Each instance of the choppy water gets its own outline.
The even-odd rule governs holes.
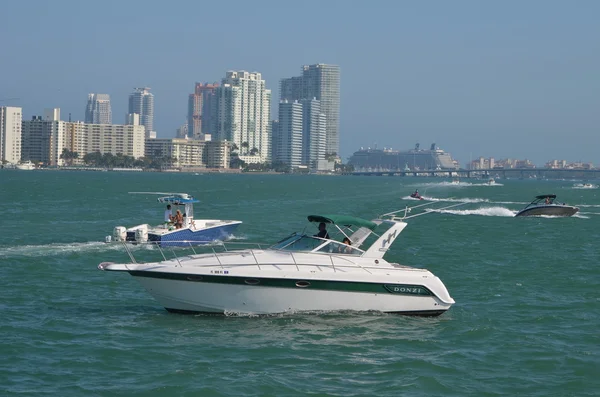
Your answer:
[[[600,265],[600,189],[573,188],[574,182],[502,180],[499,187],[465,179],[458,185],[432,178],[247,175],[215,175],[1,170],[0,175],[0,230],[4,231],[0,245],[0,395],[105,396],[331,395],[484,396],[511,395],[544,396],[597,396],[600,389]],[[167,313],[128,274],[97,271],[99,261],[123,259],[119,248],[102,243],[115,225],[132,225],[162,218],[163,209],[153,196],[129,196],[128,191],[180,191],[194,194],[203,202],[196,209],[196,217],[238,219],[243,221],[236,239],[269,243],[305,226],[306,214],[341,213],[367,218],[419,203],[407,197],[416,188],[437,207],[462,202],[466,204],[412,219],[386,259],[429,269],[442,279],[457,304],[438,318],[416,318],[376,313],[315,313],[258,317],[190,316]],[[580,206],[582,212],[573,218],[514,218],[513,214],[538,194],[556,193],[561,201]]]

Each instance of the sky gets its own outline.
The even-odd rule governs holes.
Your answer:
[[[228,69],[260,72],[272,94],[271,118],[276,120],[279,79],[300,75],[302,65],[319,63],[338,64],[341,71],[340,154],[344,162],[360,147],[410,149],[417,143],[426,148],[435,143],[464,165],[471,159],[482,157],[529,159],[539,166],[552,159],[600,163],[600,2],[595,0],[561,1],[550,0],[502,1],[455,0],[408,1],[398,0],[208,1],[106,0],[100,1],[66,0],[3,1],[0,8],[0,106],[22,106],[24,119],[43,114],[44,108],[60,107],[62,119],[84,120],[88,92],[110,94],[114,123],[125,123],[129,95],[135,87],[149,86],[155,97],[155,129],[160,139],[174,137],[176,129],[186,122],[188,95],[193,92],[195,82],[220,82]]]

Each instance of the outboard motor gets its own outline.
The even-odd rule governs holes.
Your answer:
[[[114,228],[113,233],[112,240],[116,242],[126,241],[126,237],[127,233],[126,232],[126,228],[122,226],[118,226]]]
[[[146,225],[142,225],[144,226],[141,226],[135,230],[135,241],[138,243],[146,243],[148,240],[148,229]]]

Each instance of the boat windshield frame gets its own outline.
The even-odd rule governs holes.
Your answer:
[[[542,195],[536,196],[536,198],[529,204],[524,208],[527,208],[533,206],[554,205],[554,200],[556,199],[556,195],[552,194],[548,194],[546,195]],[[549,203],[542,202],[546,200],[546,199],[550,199]]]
[[[330,254],[336,254],[356,256],[360,256],[364,254],[364,251],[356,247],[339,242],[335,240],[327,239],[305,234],[293,234],[270,247],[270,249],[281,251],[302,252],[306,252]]]

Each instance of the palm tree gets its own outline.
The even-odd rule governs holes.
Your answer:
[[[242,142],[241,145],[242,148],[245,149],[246,149],[245,151],[247,154],[247,150],[249,147],[249,143],[247,142]]]

